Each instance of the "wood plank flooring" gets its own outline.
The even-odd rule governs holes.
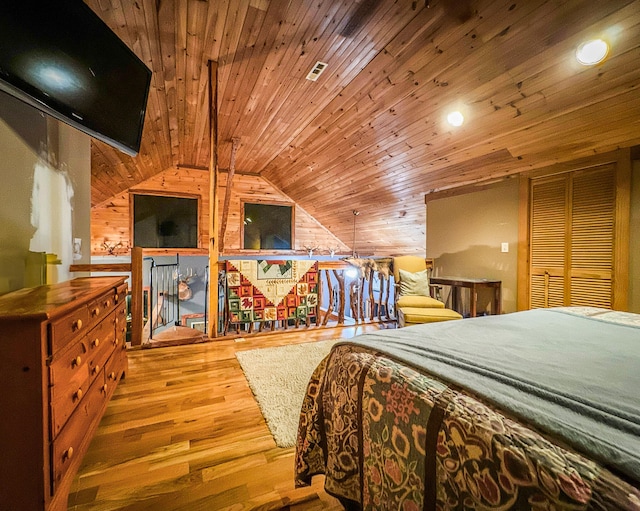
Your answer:
[[[293,482],[293,466],[294,448],[283,449],[276,446],[235,356],[235,351],[336,338],[346,338],[382,328],[376,325],[300,331],[249,337],[242,341],[218,340],[200,344],[129,351],[129,372],[116,390],[73,484],[69,498],[69,511],[110,510],[140,511],[293,510],[342,510],[342,505],[323,491],[323,478],[316,478],[312,487],[295,489]]]

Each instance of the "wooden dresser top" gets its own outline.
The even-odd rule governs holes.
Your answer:
[[[25,288],[0,296],[0,320],[12,320],[34,318],[49,319],[64,314],[77,305],[78,301],[89,301],[112,289],[117,287],[125,281],[125,277],[109,277],[83,277],[60,283],[32,288]]]

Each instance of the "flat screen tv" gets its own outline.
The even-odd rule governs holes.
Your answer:
[[[82,0],[1,0],[0,5],[0,89],[68,124],[133,156],[139,152],[151,76],[151,71]]]
[[[146,248],[198,248],[198,198],[157,195],[132,194],[133,216],[133,242],[134,246]]]

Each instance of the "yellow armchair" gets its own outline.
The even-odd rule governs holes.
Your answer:
[[[399,328],[412,324],[436,322],[457,319],[462,319],[461,315],[454,311],[446,308],[443,302],[433,297],[433,287],[429,283],[429,271],[431,267],[423,257],[409,255],[394,257],[393,262],[393,270],[395,285],[395,308]]]

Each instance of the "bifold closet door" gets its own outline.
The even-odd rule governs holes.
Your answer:
[[[531,181],[530,282],[530,307],[535,308],[574,305],[589,305],[611,308],[613,302],[612,289],[612,278],[614,261],[616,176],[614,165],[605,165],[593,169],[576,171]]]

